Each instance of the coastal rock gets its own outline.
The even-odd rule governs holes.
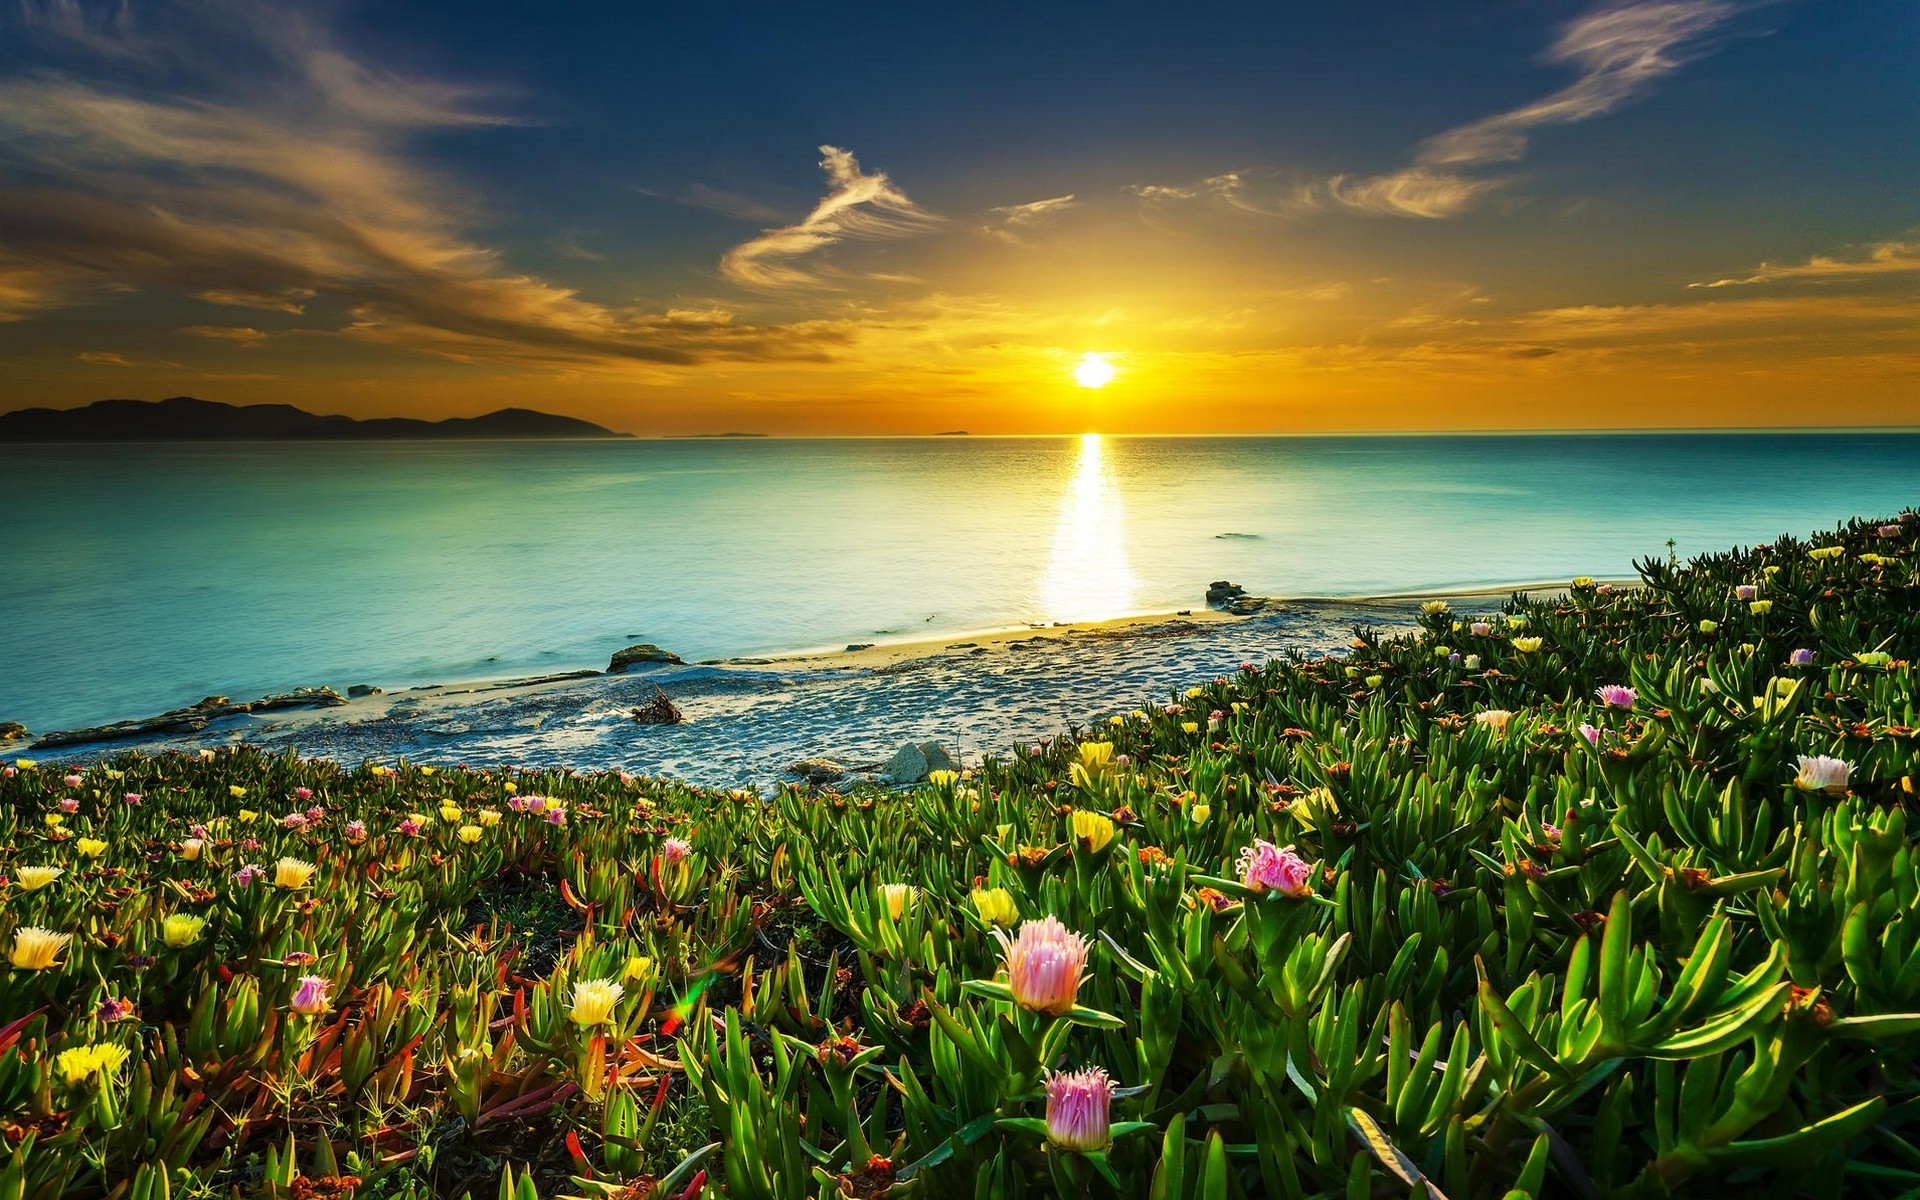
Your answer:
[[[1265,598],[1246,595],[1235,597],[1226,603],[1224,610],[1232,615],[1245,616],[1254,614],[1263,610],[1267,602]]]
[[[684,722],[683,714],[663,690],[656,686],[652,697],[642,704],[634,707],[630,710],[631,719],[639,724],[676,725]]]
[[[248,711],[256,712],[299,707],[332,707],[345,705],[348,701],[331,687],[308,687],[281,694],[267,696],[244,707]]]
[[[208,696],[189,708],[171,710],[154,717],[71,730],[50,732],[32,743],[37,749],[201,732],[214,720],[260,712],[300,707],[329,707],[347,704],[347,700],[331,688],[317,686],[269,696],[253,702],[232,703],[227,696]]]
[[[1245,589],[1239,585],[1226,580],[1218,580],[1211,583],[1206,592],[1206,601],[1210,604],[1217,604],[1226,602],[1245,594]]]
[[[680,664],[684,661],[677,655],[650,643],[639,643],[613,653],[607,673],[620,673],[636,663],[655,663]]]
[[[22,723],[8,721],[10,722],[0,722],[0,745],[27,737],[28,733],[27,727]]]
[[[363,698],[382,694],[383,689],[373,685],[365,684],[356,684],[349,687],[347,693],[348,698]]]
[[[834,782],[844,777],[848,769],[834,759],[820,757],[802,759],[790,764],[786,768],[787,773],[797,776],[810,785],[816,786]]]
[[[897,784],[910,784],[925,779],[931,769],[926,755],[919,745],[910,743],[898,749],[882,768],[879,774],[883,780]]]
[[[939,742],[926,742],[918,746],[927,761],[929,772],[937,770],[957,770],[957,764],[949,753]]]
[[[845,647],[846,652],[856,652],[872,648],[876,643],[867,642],[865,643],[850,643]]]

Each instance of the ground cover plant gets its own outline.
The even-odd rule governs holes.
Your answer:
[[[1263,664],[905,793],[721,793],[617,775],[312,762],[240,749],[63,767],[17,761],[0,780],[0,1200],[175,1197],[1044,1197],[1906,1196],[1920,1194],[1920,873],[1907,825],[1914,798],[1920,522],[1906,517],[1688,562],[1648,560],[1640,588],[1594,585],[1480,614],[1433,603],[1413,634],[1357,637],[1346,656]]]

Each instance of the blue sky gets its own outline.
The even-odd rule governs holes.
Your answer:
[[[0,30],[0,408],[185,392],[238,402],[284,400],[330,411],[451,415],[516,403],[576,413],[643,433],[744,426],[782,432],[1048,431],[1092,426],[1158,431],[1663,425],[1909,424],[1919,396],[1920,8],[1887,0],[1538,2],[1303,5],[728,5],[99,5],[34,1],[7,9]],[[1105,354],[1118,373],[1096,396],[1072,385],[1074,363]]]

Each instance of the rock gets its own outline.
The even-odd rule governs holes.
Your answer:
[[[872,648],[876,644],[869,642],[867,643],[850,643],[845,647],[846,652],[856,652]]]
[[[950,649],[959,649],[972,648],[977,646],[978,642],[962,642],[950,644],[945,648]]]
[[[1245,589],[1240,586],[1229,581],[1219,580],[1211,583],[1206,591],[1206,599],[1209,604],[1221,603],[1245,594]]]
[[[882,780],[897,784],[910,784],[925,779],[931,769],[926,753],[919,745],[909,743],[901,747],[879,771]]]
[[[22,723],[8,721],[10,722],[0,722],[0,744],[2,744],[27,737],[28,733],[27,727]]]
[[[349,698],[363,698],[382,694],[383,689],[373,685],[365,684],[358,684],[349,686],[347,693]]]
[[[769,665],[775,660],[765,657],[738,657],[725,660],[728,665]]]
[[[636,723],[645,724],[670,725],[682,723],[684,718],[680,711],[663,690],[656,686],[652,697],[644,703],[631,709],[630,716]]]
[[[308,687],[281,694],[268,696],[243,707],[248,711],[256,712],[299,707],[332,707],[345,705],[348,700],[330,687]]]
[[[172,710],[153,717],[73,730],[50,732],[33,743],[36,749],[202,732],[214,720],[264,711],[300,707],[327,707],[347,704],[346,699],[329,687],[296,689],[292,692],[265,697],[250,703],[234,703],[224,696],[209,696],[191,707]]]
[[[840,763],[829,758],[817,757],[799,760],[789,765],[786,769],[787,773],[800,777],[810,785],[819,785],[834,782],[846,776],[847,768]]]
[[[620,673],[636,663],[655,663],[680,664],[684,661],[679,656],[650,643],[639,643],[613,653],[607,673]]]
[[[1176,614],[1178,616],[1192,616],[1192,610],[1178,610]]]
[[[1233,615],[1244,616],[1250,615],[1262,611],[1266,604],[1265,598],[1244,595],[1232,598],[1225,606],[1225,611]]]
[[[957,770],[957,765],[949,753],[939,742],[920,743],[919,748],[927,760],[929,772],[936,770]]]

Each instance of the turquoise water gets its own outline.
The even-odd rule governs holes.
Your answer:
[[[1899,434],[1219,439],[1111,438],[10,447],[0,477],[6,567],[0,574],[0,716],[43,730],[151,713],[221,692],[241,699],[307,684],[396,686],[592,666],[629,641],[654,641],[694,660],[1199,606],[1208,581],[1226,577],[1261,595],[1348,595],[1621,574],[1674,538],[1682,554],[1817,529],[1849,516],[1891,513],[1919,500],[1920,436]]]

